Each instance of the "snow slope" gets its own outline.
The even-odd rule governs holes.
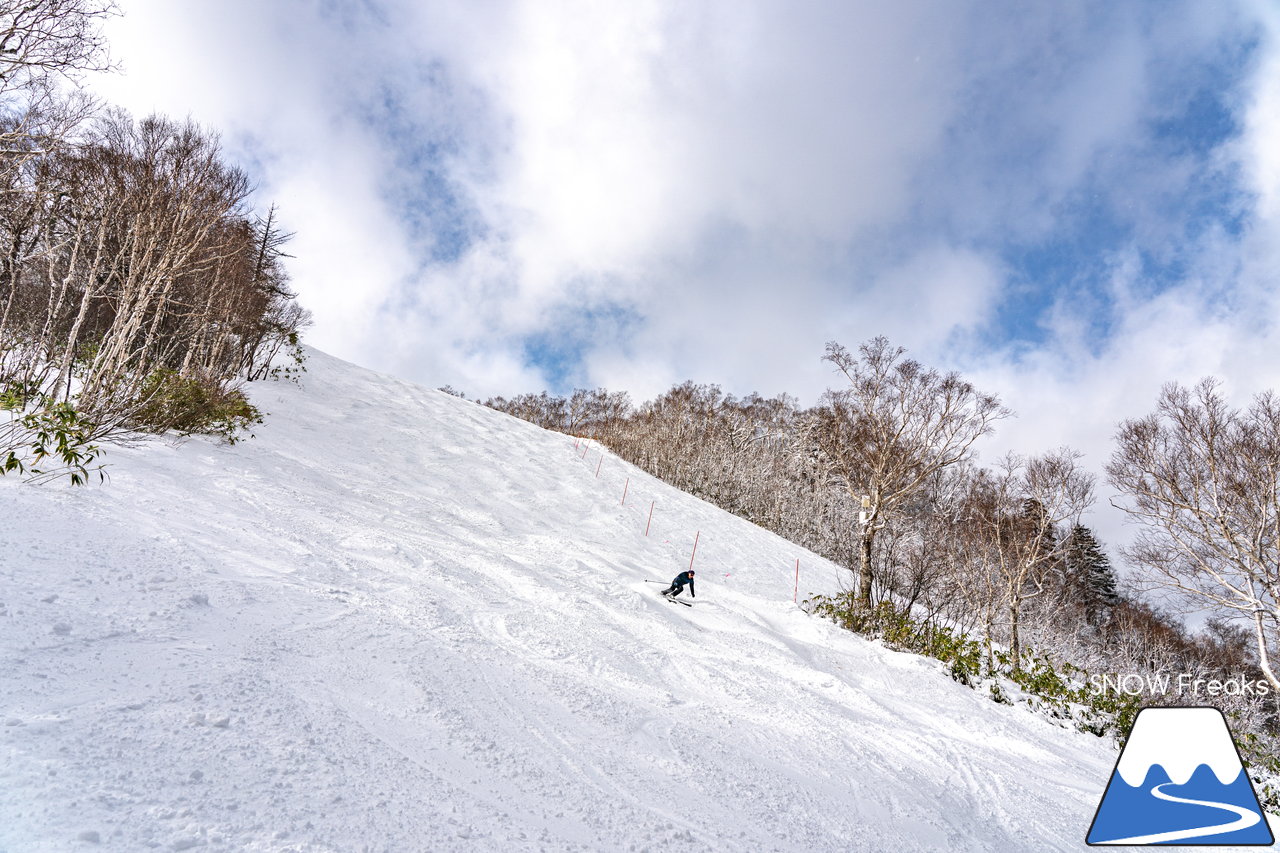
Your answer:
[[[1108,744],[983,697],[949,680],[935,662],[888,651],[806,615],[792,603],[795,559],[801,559],[801,594],[835,583],[835,567],[591,448],[488,409],[313,353],[302,389],[287,383],[255,384],[252,399],[271,415],[253,439],[230,447],[201,439],[110,450],[111,482],[106,487],[28,486],[0,477],[0,851],[160,850],[1043,850],[1079,849],[1116,758]],[[665,603],[646,579],[665,581],[687,566],[696,534],[699,597],[693,609]],[[655,503],[651,535],[643,535],[650,500]]]

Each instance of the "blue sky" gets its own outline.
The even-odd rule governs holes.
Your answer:
[[[309,340],[336,355],[435,386],[448,383],[474,396],[601,385],[645,399],[684,379],[718,383],[734,394],[791,392],[807,403],[835,379],[820,358],[827,340],[855,344],[882,333],[928,363],[964,372],[1019,412],[997,441],[1020,451],[1072,443],[1100,467],[1117,420],[1145,413],[1161,384],[1219,374],[1238,400],[1280,383],[1276,362],[1280,250],[1280,13],[1272,2],[813,2],[600,3],[247,0],[127,0],[107,33],[124,71],[91,81],[101,95],[134,111],[190,115],[222,132],[228,152],[254,172],[263,206],[275,200],[292,231],[293,281],[317,319]]]

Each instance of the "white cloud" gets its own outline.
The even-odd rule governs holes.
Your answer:
[[[1275,4],[1259,1],[1252,4],[1260,19],[1268,49],[1263,52],[1258,62],[1246,108],[1241,157],[1257,197],[1257,214],[1261,219],[1273,222],[1280,219],[1280,147],[1275,143],[1280,137],[1280,45],[1280,10]]]
[[[1244,396],[1275,385],[1277,229],[1280,219],[1280,13],[1266,0],[1218,4],[892,4],[468,2],[325,4],[239,0],[126,0],[126,17],[108,33],[128,73],[94,83],[106,96],[135,110],[189,114],[224,131],[229,150],[259,172],[263,202],[278,200],[295,241],[294,281],[318,319],[311,340],[337,354],[435,385],[448,382],[475,395],[539,389],[549,378],[529,357],[530,341],[583,358],[569,382],[625,388],[640,400],[688,377],[737,392],[793,393],[811,401],[832,378],[819,358],[827,339],[851,345],[883,332],[931,365],[965,368],[982,388],[999,392],[1021,415],[999,432],[998,444],[1030,451],[1076,444],[1099,469],[1118,419],[1147,412],[1161,383],[1217,373]],[[1008,258],[1071,229],[1091,205],[1111,215],[1098,228],[1126,229],[1126,245],[1106,256],[1074,255],[1075,283],[1045,314],[1008,317],[1018,298],[1046,284]],[[1206,86],[1237,112],[1239,136],[1213,154],[1162,146],[1153,127],[1180,114]],[[1236,175],[1253,195],[1237,200],[1242,222],[1192,228],[1195,211],[1179,209],[1189,186]],[[1194,68],[1238,66],[1247,56],[1252,65],[1241,79],[1195,79]],[[1151,260],[1181,264],[1180,281],[1151,281]],[[1007,347],[999,323],[1037,332]]]
[[[384,166],[390,157],[383,142],[351,115],[349,98],[331,95],[340,86],[352,85],[336,68],[359,68],[358,63],[335,62],[347,48],[340,33],[296,4],[264,4],[248,1],[173,4],[159,0],[129,0],[125,15],[107,28],[113,55],[123,62],[123,73],[97,77],[91,84],[104,98],[141,116],[153,112],[190,117],[221,133],[230,158],[251,168],[260,185],[259,204],[279,203],[285,227],[298,235],[287,249],[296,258],[288,265],[305,304],[315,312],[317,323],[309,338],[316,345],[360,359],[376,359],[374,309],[404,283],[418,265],[400,222],[383,197]]]

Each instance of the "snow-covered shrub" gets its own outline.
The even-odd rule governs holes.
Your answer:
[[[983,674],[983,645],[960,632],[932,621],[914,619],[908,611],[898,609],[891,601],[883,601],[868,610],[852,590],[836,596],[816,596],[805,601],[806,607],[814,614],[828,618],[850,631],[878,639],[894,649],[928,656],[948,664],[952,678],[971,687]]]
[[[175,431],[183,435],[198,434],[218,435],[230,443],[237,441],[240,433],[263,421],[262,413],[249,403],[241,391],[215,379],[195,376],[183,376],[167,367],[152,372],[143,385],[139,396],[142,401],[130,425],[142,430],[153,432]]]

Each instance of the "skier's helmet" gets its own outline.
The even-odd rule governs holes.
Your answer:
[[[695,576],[695,572],[691,569],[690,571],[689,569],[688,575],[691,577]]]

